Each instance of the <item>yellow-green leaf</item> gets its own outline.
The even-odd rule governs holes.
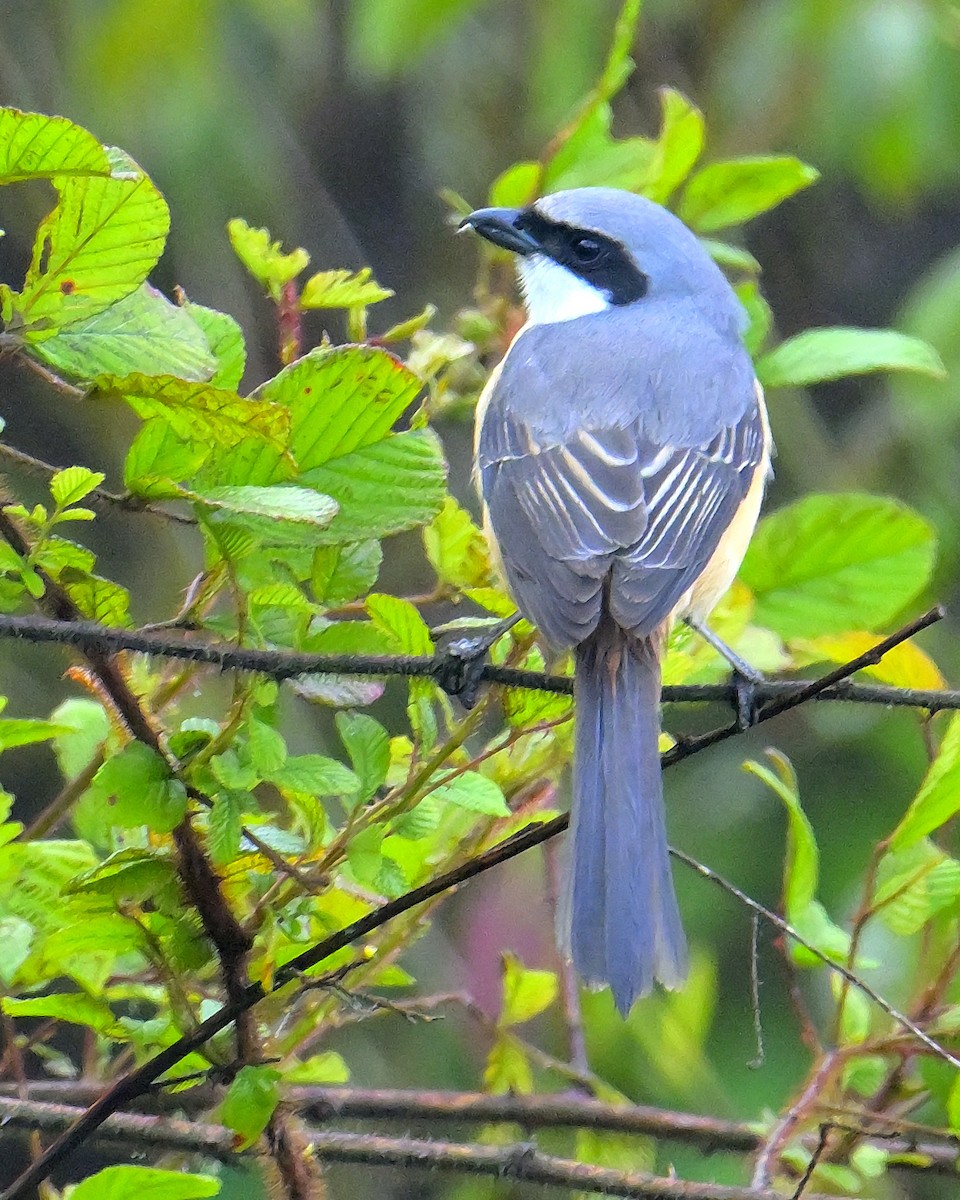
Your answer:
[[[936,758],[929,769],[916,796],[890,838],[891,850],[904,850],[952,819],[960,810],[960,713],[952,717]]]
[[[77,175],[110,175],[111,165],[105,150],[92,134],[63,117],[27,112],[3,107],[0,111],[0,185],[30,179]]]

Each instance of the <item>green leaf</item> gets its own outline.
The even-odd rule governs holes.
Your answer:
[[[938,912],[955,903],[960,896],[960,862],[945,853],[924,837],[901,850],[894,850],[885,854],[878,865],[873,903],[887,927],[898,936],[909,936],[917,932]]]
[[[309,754],[288,758],[283,766],[264,776],[281,789],[317,797],[334,796],[344,796],[354,798],[361,789],[361,781],[355,773],[338,761],[318,754]]]
[[[199,1200],[217,1195],[221,1188],[220,1180],[208,1175],[190,1174],[177,1170],[168,1170],[132,1165],[119,1165],[106,1168],[88,1177],[72,1189],[70,1195],[71,1200]]]
[[[649,173],[655,157],[655,143],[649,139],[641,137],[618,140],[611,135],[613,116],[611,106],[605,101],[596,105],[562,144],[547,164],[544,172],[543,191],[549,191],[586,186],[606,186],[634,190],[642,186]]]
[[[749,325],[743,336],[744,345],[752,356],[756,356],[766,342],[773,324],[773,315],[755,280],[747,280],[736,285],[734,289],[749,319]]]
[[[236,1149],[245,1149],[257,1139],[266,1127],[280,1100],[279,1083],[282,1074],[273,1068],[265,1066],[243,1066],[235,1077],[219,1110],[219,1120],[237,1135]]]
[[[810,942],[829,955],[843,956],[849,948],[849,935],[831,921],[823,907],[815,898],[819,873],[819,852],[814,831],[801,805],[796,777],[788,758],[769,748],[765,753],[773,766],[772,770],[754,761],[744,762],[744,770],[760,779],[781,799],[787,812],[788,824],[784,870],[784,910],[788,921]],[[790,955],[800,966],[817,967],[821,965],[821,960],[801,945],[790,941]]]
[[[426,656],[433,654],[434,644],[427,625],[414,605],[404,599],[384,594],[371,594],[366,601],[366,607],[375,626],[387,636],[396,652],[407,655]]]
[[[499,207],[522,208],[531,203],[540,193],[544,167],[537,161],[524,161],[513,165],[498,176],[491,187],[489,195],[489,205]]]
[[[172,776],[166,763],[156,752],[139,742],[130,742],[121,752],[104,763],[95,775],[91,788],[101,796],[113,802],[112,815],[114,824],[122,828],[136,828],[145,825],[157,833],[170,833],[185,816],[187,800],[185,786]]]
[[[382,845],[385,832],[382,826],[372,825],[357,832],[350,840],[347,846],[347,859],[351,872],[358,883],[376,887],[384,862]]]
[[[253,278],[262,285],[269,296],[276,301],[280,298],[283,287],[301,273],[309,263],[310,257],[305,249],[298,247],[288,253],[283,253],[280,241],[272,241],[268,230],[251,228],[243,219],[235,218],[228,221],[227,230],[230,243],[238,257]]]
[[[467,512],[459,506],[452,497],[447,497],[441,510],[423,532],[425,550],[440,582],[459,588],[482,586],[489,582],[491,570],[486,540]]]
[[[2,1008],[5,1013],[14,1017],[45,1017],[90,1027],[100,1033],[110,1037],[120,1037],[121,1032],[113,1013],[107,1004],[92,996],[81,993],[61,993],[29,998],[2,998]]]
[[[0,718],[0,753],[16,747],[47,741],[70,733],[68,725],[40,719],[28,719]],[[7,704],[4,697],[0,706],[0,711]]]
[[[243,527],[264,535],[264,540],[269,541],[270,523],[286,523],[299,527],[289,532],[288,537],[303,539],[308,533],[303,526],[322,529],[327,527],[336,515],[339,506],[331,498],[313,490],[289,485],[263,486],[240,486],[215,487],[201,492],[187,493],[191,499],[205,508],[221,511],[232,518],[243,517],[266,518],[267,522],[240,522]]]
[[[174,305],[153,287],[145,283],[129,294],[83,320],[77,320],[40,340],[25,339],[30,353],[64,377],[88,382],[100,375],[122,376],[137,372],[149,375],[173,375],[189,381],[208,380],[216,369],[217,362],[205,332],[195,318],[195,310]]]
[[[360,785],[357,800],[362,803],[370,799],[383,783],[386,778],[390,762],[390,747],[388,733],[376,720],[364,714],[349,712],[341,712],[336,715],[336,724],[339,735],[347,750]]]
[[[0,111],[0,185],[31,179],[51,179],[55,176],[110,175],[112,168],[105,150],[92,134],[63,117],[26,112],[3,107]]]
[[[706,233],[742,223],[777,206],[784,200],[814,183],[820,176],[816,170],[793,157],[748,157],[711,164],[696,173],[686,186],[678,213],[684,221],[697,231]]]
[[[284,1082],[289,1085],[327,1085],[348,1083],[350,1079],[350,1070],[342,1056],[333,1050],[313,1055],[284,1071]]]
[[[801,387],[829,380],[882,371],[900,371],[917,373],[944,380],[946,372],[939,354],[925,341],[896,331],[834,327],[808,330],[789,339],[757,361],[756,368],[759,379],[765,388]]]
[[[238,855],[242,828],[243,799],[246,794],[224,788],[217,791],[208,819],[207,843],[211,859],[215,866],[223,866],[233,861]]]
[[[466,810],[492,816],[501,817],[509,815],[509,810],[501,790],[494,781],[474,771],[466,771],[432,788],[430,793],[435,799],[448,802]]]
[[[170,889],[176,891],[176,877],[171,863],[145,851],[130,849],[117,852],[75,879],[67,890],[71,892],[108,896],[116,900],[142,901],[148,898],[155,899],[163,890]]]
[[[558,990],[558,980],[555,972],[529,969],[512,954],[505,952],[502,956],[502,975],[503,997],[500,1015],[497,1024],[501,1029],[528,1021],[546,1009],[556,998]]]
[[[63,731],[54,737],[54,749],[60,769],[66,779],[72,779],[90,762],[108,735],[110,727],[108,718],[101,704],[91,699],[75,697],[62,702],[51,715]]]
[[[142,419],[161,418],[185,441],[211,441],[221,447],[266,443],[269,452],[280,455],[285,450],[290,418],[282,406],[260,399],[242,398],[233,392],[208,383],[187,381],[168,375],[150,376],[136,372],[125,376],[103,375],[94,380],[91,387],[91,398],[117,397],[125,401]]]
[[[374,304],[394,296],[394,291],[381,287],[372,277],[372,271],[368,266],[355,273],[343,269],[320,272],[309,278],[303,286],[299,301],[301,309],[343,309]]]
[[[316,601],[328,607],[337,607],[365,594],[376,583],[383,557],[380,542],[373,540],[317,547],[314,552],[311,570],[311,585]]]
[[[894,851],[906,850],[953,818],[960,810],[960,714],[952,716],[936,758],[929,768],[916,796],[890,838],[890,848]]]
[[[190,478],[199,470],[215,449],[214,444],[183,441],[165,420],[156,418],[147,421],[133,440],[124,465],[124,483],[133,494],[149,499],[176,498],[182,493],[174,481]]]
[[[914,511],[890,499],[857,493],[809,496],[761,520],[743,564],[739,577],[756,595],[755,621],[785,637],[803,638],[859,630],[874,631],[896,617],[926,586],[935,561],[935,538],[930,525]]]
[[[0,957],[0,981],[7,990],[14,986],[19,968],[26,960],[30,952],[35,934],[34,927],[26,920],[14,914],[0,918],[0,943],[3,947],[3,953]]]
[[[420,380],[386,351],[370,347],[351,346],[314,350],[277,375],[254,394],[258,400],[272,402],[288,411],[291,424],[289,450],[300,471],[299,481],[337,500],[341,510],[322,536],[328,543],[361,541],[420,525],[431,518],[443,502],[443,459],[435,436],[427,429],[394,434],[391,428],[421,390]],[[290,461],[274,449],[247,444],[222,455],[208,471],[210,484],[268,485],[290,479]]]
[[[641,189],[643,194],[658,203],[665,204],[678,186],[686,179],[702,152],[705,135],[705,123],[702,113],[679,92],[668,87],[660,89],[661,117],[661,130]]]
[[[761,271],[761,265],[750,253],[741,247],[707,238],[700,238],[700,244],[718,265],[728,270],[743,272],[750,275],[758,275]]]
[[[70,598],[85,618],[108,626],[129,627],[132,623],[129,611],[130,596],[126,589],[110,580],[68,567],[59,574],[59,581]]]
[[[73,466],[56,472],[51,479],[50,486],[51,495],[57,507],[61,508],[77,503],[101,484],[105,480],[105,475],[80,466]]]
[[[210,351],[215,361],[215,368],[211,376],[200,376],[197,378],[207,378],[216,386],[232,390],[239,388],[246,364],[246,351],[241,327],[232,316],[204,306],[186,301],[178,311],[185,311],[204,334]],[[186,378],[195,378],[181,370],[148,373],[171,373]]]
[[[484,1089],[493,1094],[530,1094],[533,1090],[533,1076],[527,1052],[521,1042],[509,1034],[499,1032],[489,1053],[483,1075]]]
[[[31,264],[27,271],[22,292],[12,297],[14,312],[23,324],[32,327],[30,338],[37,338],[75,321],[85,320],[136,290],[160,257],[169,227],[169,214],[165,201],[150,180],[136,169],[112,176],[58,177],[59,203],[38,227]]]
[[[272,772],[282,769],[288,758],[287,746],[283,737],[276,729],[262,721],[252,718],[248,723],[247,754],[252,765],[258,772],[261,778],[269,778]]]

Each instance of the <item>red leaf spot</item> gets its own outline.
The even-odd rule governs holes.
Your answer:
[[[66,279],[61,282],[60,287],[61,292],[65,295],[70,295],[75,291],[76,285],[74,281],[70,279]]]
[[[305,386],[303,390],[305,395],[307,395],[311,394],[312,390],[313,389],[309,386]]]

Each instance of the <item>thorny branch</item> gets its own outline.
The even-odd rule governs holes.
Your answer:
[[[767,1190],[688,1182],[641,1172],[619,1171],[545,1154],[532,1144],[492,1145],[473,1143],[456,1143],[369,1134],[336,1132],[308,1127],[302,1133],[313,1155],[323,1160],[484,1175],[600,1194],[642,1198],[646,1200],[781,1200],[778,1194]],[[98,1139],[192,1152],[228,1160],[235,1160],[234,1133],[220,1126],[145,1115],[113,1114],[98,1134]],[[81,1112],[76,1107],[0,1098],[0,1118],[5,1124],[27,1128],[62,1129]]]
[[[217,666],[222,670],[258,672],[280,681],[306,674],[325,674],[438,678],[449,664],[445,655],[421,656],[319,655],[236,647],[150,632],[113,628],[82,620],[63,621],[41,617],[0,615],[0,636],[36,642],[135,652]],[[917,689],[849,682],[850,675],[879,661],[888,650],[943,617],[943,609],[936,607],[894,635],[856,659],[852,671],[848,663],[813,681],[768,680],[750,687],[766,719],[813,699],[919,708],[931,713],[960,708],[960,690]],[[479,669],[479,678],[486,683],[572,695],[572,678],[487,664]],[[737,702],[737,686],[733,683],[664,686],[662,696],[665,703]]]

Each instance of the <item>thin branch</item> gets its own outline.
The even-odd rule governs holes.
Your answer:
[[[445,655],[422,656],[314,655],[222,645],[148,632],[106,627],[90,621],[60,621],[42,617],[0,615],[0,637],[13,637],[33,642],[129,651],[217,666],[221,669],[263,673],[280,682],[304,674],[333,674],[363,676],[436,677],[447,663]],[[943,610],[937,607],[854,661],[813,681],[769,680],[753,686],[756,699],[761,706],[758,717],[762,721],[814,699],[919,708],[931,713],[960,709],[960,690],[918,689],[848,682],[848,676],[879,659],[883,653],[943,617]],[[480,668],[480,678],[487,683],[572,695],[573,682],[570,677],[490,665]],[[732,683],[664,686],[662,698],[665,703],[736,702],[737,686]],[[722,740],[716,731],[701,737]],[[699,744],[700,738],[681,745]]]
[[[595,1193],[658,1200],[783,1200],[774,1192],[665,1178],[642,1172],[622,1172],[541,1153],[533,1144],[491,1145],[443,1142],[306,1128],[303,1137],[313,1155],[321,1160],[485,1175]],[[233,1132],[220,1126],[178,1121],[166,1117],[114,1114],[99,1132],[98,1137],[162,1149],[176,1149],[228,1160],[236,1157]],[[0,1101],[0,1118],[6,1126],[51,1129],[63,1128],[79,1114],[75,1107],[5,1099]]]
[[[195,518],[161,508],[132,494],[118,494],[96,486],[87,496],[85,500],[109,506],[128,513],[138,513],[145,512],[174,523],[190,525],[196,525]],[[61,468],[33,456],[6,443],[0,443],[0,460],[19,468],[28,474],[50,480]]]

